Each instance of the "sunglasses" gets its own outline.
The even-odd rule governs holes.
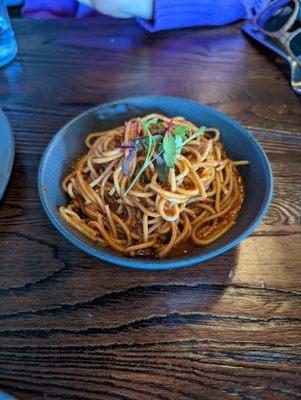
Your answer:
[[[299,0],[275,0],[257,15],[252,23],[248,22],[242,29],[249,35],[274,51],[287,60],[291,67],[291,81],[293,89],[299,94],[301,94],[301,25],[298,19],[301,14],[301,8]]]

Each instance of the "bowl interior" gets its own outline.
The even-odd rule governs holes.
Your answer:
[[[238,244],[242,239],[251,233],[262,219],[267,209],[271,199],[272,187],[272,176],[268,162],[262,149],[249,133],[234,121],[212,109],[189,100],[163,97],[144,97],[124,100],[119,102],[105,104],[86,112],[73,120],[61,129],[54,137],[48,146],[42,159],[39,174],[39,190],[42,203],[48,215],[58,230],[75,245],[85,251],[95,256],[120,265],[152,269],[159,269],[183,266],[206,260],[219,254]],[[111,249],[99,246],[70,226],[59,217],[57,209],[61,205],[66,204],[67,199],[61,188],[61,183],[63,179],[70,170],[71,164],[87,151],[83,141],[89,133],[107,129],[121,125],[128,119],[138,116],[142,116],[155,112],[171,116],[182,116],[198,125],[214,126],[221,131],[221,139],[229,156],[234,160],[250,160],[250,166],[240,167],[240,172],[244,178],[245,186],[245,200],[236,223],[232,229],[217,241],[208,246],[196,248],[191,254],[159,260],[150,258],[134,258],[127,257]]]

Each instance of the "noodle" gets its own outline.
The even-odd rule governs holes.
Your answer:
[[[220,131],[214,128],[205,128],[202,133],[195,125],[181,117],[169,118],[162,115],[152,114],[142,118],[135,118],[118,128],[88,135],[85,142],[89,152],[78,161],[73,170],[62,182],[62,186],[69,199],[69,204],[59,208],[59,213],[64,220],[85,235],[102,246],[108,246],[128,256],[150,255],[161,258],[171,255],[175,248],[189,242],[197,246],[204,246],[213,242],[223,235],[234,225],[244,197],[242,180],[236,166],[247,165],[248,161],[230,161],[220,141]],[[165,144],[165,136],[176,138],[177,129],[182,130],[181,148],[175,148],[174,164],[168,166]]]

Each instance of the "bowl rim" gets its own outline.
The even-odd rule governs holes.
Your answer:
[[[270,205],[272,199],[274,186],[272,169],[265,153],[262,147],[252,135],[241,125],[235,120],[213,108],[198,102],[181,97],[165,96],[133,96],[100,104],[81,113],[69,121],[58,130],[50,140],[43,153],[40,163],[38,173],[38,191],[42,205],[48,217],[57,230],[70,242],[79,249],[97,258],[116,265],[131,268],[149,270],[159,270],[184,267],[200,263],[218,256],[237,246],[240,242],[250,235],[261,223]],[[253,142],[265,164],[268,179],[267,190],[262,205],[253,221],[247,227],[245,231],[240,234],[229,243],[204,255],[197,255],[190,256],[186,259],[148,259],[130,258],[119,258],[118,254],[116,256],[103,253],[101,247],[97,250],[93,249],[89,246],[84,244],[65,229],[59,221],[59,214],[55,218],[48,204],[45,190],[43,188],[44,167],[48,157],[50,156],[52,148],[59,140],[61,134],[75,122],[90,113],[97,112],[97,110],[119,104],[145,99],[172,101],[177,100],[183,101],[197,105],[233,125],[245,136]]]
[[[10,124],[8,119],[2,109],[0,107],[0,120],[3,121],[6,126],[7,127],[3,130],[5,138],[10,142],[9,145],[10,151],[6,158],[6,161],[4,167],[4,177],[0,182],[0,202],[5,192],[9,182],[14,162],[15,152],[15,142],[13,133],[12,128]]]

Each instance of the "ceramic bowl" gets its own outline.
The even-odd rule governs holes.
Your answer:
[[[139,97],[122,100],[101,105],[83,113],[68,123],[54,136],[46,149],[40,164],[38,184],[41,201],[46,212],[53,224],[64,237],[80,249],[100,259],[123,266],[154,270],[182,267],[198,263],[219,255],[236,246],[244,239],[252,233],[262,220],[268,209],[272,197],[273,183],[271,168],[264,152],[253,136],[235,121],[211,108],[186,99],[167,97]],[[91,132],[100,131],[115,127],[134,117],[141,116],[156,112],[172,116],[180,115],[200,126],[203,125],[217,127],[221,132],[221,139],[230,158],[234,160],[250,160],[250,166],[239,167],[245,183],[245,199],[235,225],[223,236],[215,242],[205,247],[199,247],[183,256],[163,259],[147,258],[131,258],[107,247],[102,247],[89,239],[66,223],[58,214],[58,207],[68,201],[61,187],[62,180],[70,170],[70,166],[82,155],[86,153],[84,139]]]

